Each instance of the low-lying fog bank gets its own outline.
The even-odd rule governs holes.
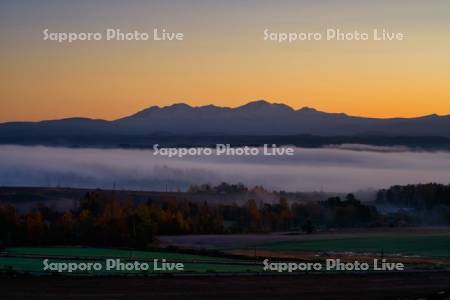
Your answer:
[[[416,152],[399,149],[375,151],[360,146],[357,151],[337,148],[326,148],[318,149],[296,148],[294,156],[186,156],[182,158],[155,156],[151,150],[60,148],[37,146],[13,146],[0,146],[0,186],[48,186],[110,188],[144,190],[185,190],[192,184],[210,183],[215,184],[225,181],[231,183],[241,182],[248,186],[261,185],[268,189],[292,191],[313,191],[350,192],[371,188],[375,189],[397,184],[436,182],[446,184],[450,182],[450,152]]]

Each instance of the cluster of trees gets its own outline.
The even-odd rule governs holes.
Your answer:
[[[217,210],[210,208],[207,203],[196,204],[169,198],[154,202],[136,204],[130,199],[119,199],[112,194],[98,191],[87,193],[85,197],[81,200],[77,209],[61,212],[48,207],[41,205],[25,213],[19,213],[13,204],[0,204],[0,245],[19,245],[76,244],[98,246],[119,246],[141,248],[147,248],[154,240],[156,234],[212,233],[221,233],[223,229],[223,221]]]
[[[145,248],[153,244],[156,235],[187,234],[203,234],[240,233],[300,230],[310,233],[318,226],[346,227],[357,226],[370,226],[379,221],[380,217],[374,208],[363,204],[350,195],[344,200],[332,198],[325,202],[295,203],[291,205],[285,198],[281,198],[277,204],[258,203],[254,200],[249,200],[243,205],[210,205],[206,202],[191,202],[171,196],[138,204],[129,199],[119,199],[116,194],[99,191],[87,193],[75,210],[60,211],[41,205],[25,213],[21,213],[11,204],[0,204],[0,245],[29,245],[76,244],[98,246],[117,246]]]
[[[421,210],[431,209],[438,206],[450,206],[450,184],[446,185],[434,183],[430,183],[426,184],[422,184],[399,186],[393,186],[389,188],[378,191],[376,198],[377,203],[414,208]]]
[[[227,194],[244,193],[248,191],[247,187],[241,183],[235,184],[230,184],[223,182],[222,183],[216,186],[212,186],[209,184],[195,185],[191,185],[188,190],[189,193],[196,193],[217,194]]]
[[[380,190],[377,194],[375,203],[381,207],[385,206],[397,208],[394,212],[389,214],[389,218],[397,220],[401,219],[402,223],[417,223],[437,225],[446,225],[450,224],[450,185],[432,183],[422,184],[399,186],[393,186],[387,189]]]
[[[278,231],[302,231],[310,233],[319,228],[390,226],[406,225],[425,221],[429,224],[450,224],[450,185],[428,184],[396,186],[378,192],[376,204],[386,204],[415,208],[419,213],[400,211],[380,213],[375,207],[357,200],[351,193],[343,199],[339,197],[332,197],[324,201],[289,202],[281,193],[278,203],[263,203],[250,199],[244,205],[230,204],[211,205],[206,202],[181,200],[182,195],[163,195],[157,200],[149,200],[145,203],[137,203],[114,192],[93,191],[87,193],[74,209],[60,211],[41,205],[26,212],[19,212],[13,204],[0,204],[0,246],[15,245],[32,245],[71,244],[99,246],[116,246],[146,248],[154,242],[157,235],[188,234],[255,233]],[[243,185],[234,185],[222,184],[215,187],[200,186],[192,189],[215,193],[231,193],[248,191]]]

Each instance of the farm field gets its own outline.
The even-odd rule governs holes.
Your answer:
[[[185,268],[184,273],[256,273],[263,272],[262,260],[266,258],[277,258],[287,260],[303,261],[322,260],[326,258],[338,258],[348,261],[356,260],[365,261],[384,256],[403,262],[414,269],[424,267],[429,268],[448,269],[450,265],[450,232],[446,229],[428,229],[420,230],[411,230],[402,232],[398,230],[385,233],[378,231],[363,231],[316,234],[308,235],[272,234],[248,235],[217,235],[170,237],[173,241],[180,237],[181,243],[168,243],[168,239],[162,236],[162,240],[166,245],[177,246],[181,248],[197,249],[201,246],[206,249],[218,249],[227,255],[212,256],[174,251],[139,251],[124,249],[117,249],[78,247],[13,247],[4,249],[0,254],[0,270],[7,270],[22,273],[30,272],[35,273],[42,273],[43,259],[48,258],[53,262],[67,262],[71,261],[92,262],[99,262],[104,266],[106,258],[119,258],[123,261],[143,261],[152,264],[154,259],[165,259],[169,262],[182,262]],[[96,271],[95,274],[119,274],[123,271],[107,271],[103,267],[101,272]],[[85,271],[79,273],[90,276],[94,273]],[[156,272],[150,270],[145,272],[151,274]],[[209,241],[210,244],[204,244],[203,241]],[[185,247],[191,242],[191,247]]]
[[[154,277],[95,277],[91,278],[83,277],[57,277],[49,278],[38,276],[8,277],[0,279],[0,287],[3,291],[2,299],[53,299],[57,300],[64,299],[322,299],[338,300],[351,299],[364,299],[368,300],[377,299],[427,299],[446,300],[449,296],[448,286],[449,272],[434,272],[400,273],[396,272],[379,274],[318,274],[278,276],[214,276]]]
[[[100,248],[80,247],[12,247],[6,249],[5,253],[11,255],[18,255],[23,256],[27,255],[32,256],[61,257],[109,258],[113,257],[117,258],[138,259],[160,259],[164,258],[166,259],[181,260],[188,261],[186,260],[216,261],[217,257],[212,257],[200,255],[193,255],[189,254],[168,252],[148,251],[127,250],[119,249]]]
[[[424,236],[428,237],[437,236],[450,236],[450,227],[404,227],[402,228],[365,228],[345,229],[319,232],[311,234],[285,233],[281,232],[266,234],[236,234],[220,235],[216,234],[206,235],[186,235],[164,236],[158,237],[163,245],[169,245],[183,248],[229,250],[263,246],[280,242],[297,242],[323,240],[332,240],[362,238],[393,237],[394,239],[398,237],[420,237]]]
[[[314,261],[329,258],[338,258],[348,262],[356,260],[370,262],[375,258],[386,257],[405,264],[413,269],[425,267],[448,269],[450,265],[450,228],[444,227],[417,227],[415,228],[394,228],[352,229],[333,232],[322,232],[310,235],[285,233],[238,235],[221,235],[165,236],[161,238],[165,243],[183,248],[217,249],[229,254],[261,259],[272,258],[287,260]]]
[[[106,271],[104,267],[105,263],[104,260],[108,258],[119,258],[123,261],[136,261],[152,263],[154,259],[165,259],[169,262],[183,262],[186,273],[223,272],[240,273],[261,271],[261,265],[256,265],[249,261],[216,257],[170,252],[144,251],[134,251],[115,249],[93,248],[69,247],[18,247],[14,248],[7,248],[0,257],[0,269],[5,270],[13,270],[19,272],[42,272],[43,264],[43,259],[48,258],[53,262],[59,263],[66,262],[72,262],[76,260],[80,262],[100,262],[103,266],[102,271],[95,271],[96,275],[102,274],[119,273],[123,271]],[[94,274],[93,272],[77,272],[86,275]],[[152,269],[145,273],[155,273]],[[130,274],[129,270],[122,273]],[[130,273],[141,273],[136,271]]]
[[[450,257],[450,235],[434,235],[430,236],[418,235],[411,235],[409,236],[400,235],[396,236],[384,236],[332,239],[300,241],[285,241],[263,244],[256,247],[258,249],[278,251],[307,251],[330,252],[345,252],[368,253],[408,256],[441,257]]]

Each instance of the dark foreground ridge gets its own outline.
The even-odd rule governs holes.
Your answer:
[[[177,299],[437,299],[448,299],[450,272],[422,272],[420,273],[347,274],[280,276],[218,276],[150,278],[115,278],[37,277],[29,277],[1,278],[2,299]]]

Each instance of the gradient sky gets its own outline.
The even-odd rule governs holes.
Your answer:
[[[127,1],[96,0],[88,1],[33,1],[0,1],[0,50],[1,56],[0,79],[0,121],[37,120],[79,116],[112,119],[127,115],[152,105],[168,105],[179,101],[195,105],[215,104],[222,106],[237,106],[256,99],[266,99],[271,102],[283,102],[295,108],[308,106],[325,111],[375,117],[416,116],[437,113],[442,115],[450,114],[450,1],[446,0],[370,0],[317,1],[293,0],[269,1],[259,0],[201,1],[197,0]],[[406,41],[384,42],[336,42],[328,41],[279,44],[263,41],[263,30],[267,28],[273,31],[319,31],[337,27],[346,30],[370,31],[374,28],[385,28],[406,33]],[[95,41],[60,44],[43,40],[43,29],[48,28],[52,31],[103,32],[107,28],[119,28],[125,30],[151,31],[156,27],[185,33],[185,40],[177,42],[131,41],[125,42]]]

